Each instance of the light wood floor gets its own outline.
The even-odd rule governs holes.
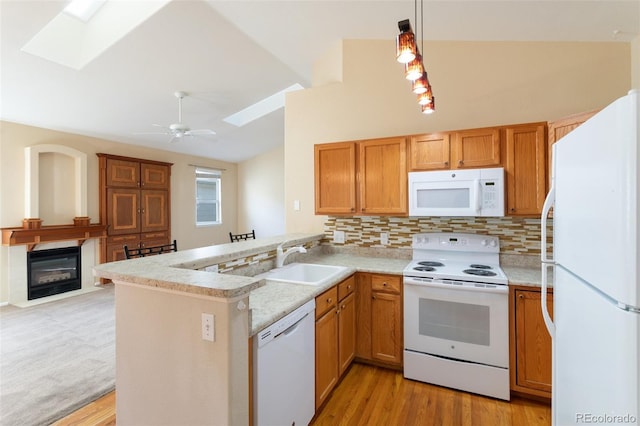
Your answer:
[[[515,398],[507,402],[404,379],[400,372],[359,364],[354,364],[329,399],[313,422],[312,426],[358,425],[403,426],[415,425],[426,426],[463,426],[467,425],[492,426],[550,426],[551,409],[549,405],[525,399]],[[115,425],[115,391],[91,403],[65,418],[57,422],[52,426],[73,426]]]

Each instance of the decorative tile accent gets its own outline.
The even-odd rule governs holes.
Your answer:
[[[374,217],[369,216],[343,217],[335,217],[329,216],[324,225],[324,233],[327,240],[336,246],[378,248],[411,248],[412,235],[417,233],[440,232],[459,232],[492,235],[500,238],[501,254],[513,254],[540,255],[540,245],[541,231],[539,218],[504,217],[500,218],[468,217]],[[345,244],[332,243],[334,230],[345,231]],[[384,232],[388,233],[389,245],[380,245],[380,234]],[[550,218],[548,228],[548,235],[552,235],[552,221]]]

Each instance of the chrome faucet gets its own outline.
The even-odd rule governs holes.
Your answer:
[[[286,243],[282,242],[277,248],[276,267],[282,267],[286,258],[290,255],[296,252],[302,253],[306,253],[308,251],[302,246],[298,246],[290,248],[283,252],[283,245]]]

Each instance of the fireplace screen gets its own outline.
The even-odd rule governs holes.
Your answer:
[[[81,270],[80,247],[68,247],[66,248],[34,251],[28,253],[27,261],[28,273],[28,299],[30,300],[74,290],[81,288]]]

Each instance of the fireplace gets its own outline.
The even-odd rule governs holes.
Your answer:
[[[59,248],[44,250],[40,250],[29,252],[27,256],[28,300],[31,300],[79,289],[81,288],[81,251],[79,246]]]

